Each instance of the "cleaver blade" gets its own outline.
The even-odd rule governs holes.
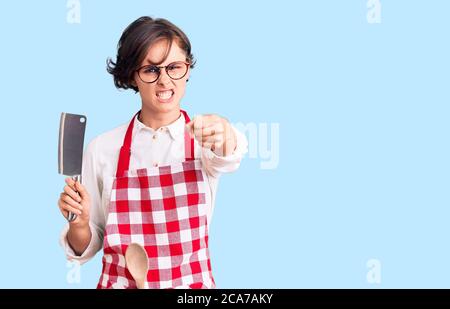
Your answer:
[[[83,154],[84,140],[87,118],[83,115],[73,114],[61,112],[59,133],[58,154],[58,170],[59,174],[69,176],[76,181],[81,181],[82,164]],[[67,218],[69,222],[75,220],[76,215],[70,212]]]

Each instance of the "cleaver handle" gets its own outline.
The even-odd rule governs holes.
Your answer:
[[[77,217],[77,215],[71,212],[70,213],[69,211],[67,219],[69,223],[70,222],[74,221]],[[81,175],[74,175],[76,176],[72,176],[72,178],[75,182],[77,181],[81,182]]]

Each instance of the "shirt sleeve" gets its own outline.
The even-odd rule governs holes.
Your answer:
[[[237,143],[236,148],[233,153],[227,156],[219,156],[209,149],[205,148],[202,148],[202,162],[208,174],[213,177],[217,177],[223,173],[228,173],[236,171],[239,168],[241,160],[248,150],[248,143],[245,135],[232,126],[232,128],[236,136]]]
[[[89,194],[91,199],[90,212],[90,220],[89,224],[92,236],[88,246],[81,256],[77,255],[70,246],[67,239],[67,235],[69,228],[69,224],[68,222],[60,234],[60,243],[64,250],[68,260],[76,260],[81,264],[85,263],[95,256],[96,253],[102,248],[105,222],[104,224],[104,216],[101,204],[102,181],[100,176],[97,172],[96,149],[96,140],[95,138],[88,146],[83,157],[82,176],[82,182]]]

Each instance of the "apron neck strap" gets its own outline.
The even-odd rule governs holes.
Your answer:
[[[133,133],[134,122],[136,118],[140,113],[139,110],[134,116],[130,122],[125,135],[123,144],[120,150],[117,169],[116,177],[120,177],[129,169],[129,165],[131,154],[132,133]],[[187,161],[194,160],[194,137],[193,139],[185,129],[184,135],[185,153],[185,160]],[[187,123],[191,120],[184,110],[180,110],[185,118],[185,122]]]

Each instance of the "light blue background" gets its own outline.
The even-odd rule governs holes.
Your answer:
[[[66,1],[9,1],[0,4],[1,76],[1,160],[2,164],[0,232],[2,248],[0,258],[0,288],[94,288],[101,271],[101,254],[81,268],[81,284],[70,284],[66,282],[67,265],[57,239],[65,222],[55,204],[64,184],[63,177],[57,174],[57,139],[60,112],[64,111],[88,115],[86,143],[95,136],[128,121],[140,105],[139,96],[130,91],[117,91],[105,69],[106,57],[115,57],[117,41],[125,27],[139,16],[165,17],[183,29],[190,38],[197,61],[182,106],[192,114],[219,113],[235,123],[280,123],[280,162],[276,170],[260,169],[261,158],[245,158],[239,171],[222,177],[210,233],[211,255],[217,286],[223,288],[450,288],[449,161],[449,57],[450,1],[418,1],[382,0],[382,24],[368,24],[366,0],[331,1],[224,1],[81,1],[81,24],[66,23]],[[381,284],[369,284],[366,279],[368,259],[381,261]]]

